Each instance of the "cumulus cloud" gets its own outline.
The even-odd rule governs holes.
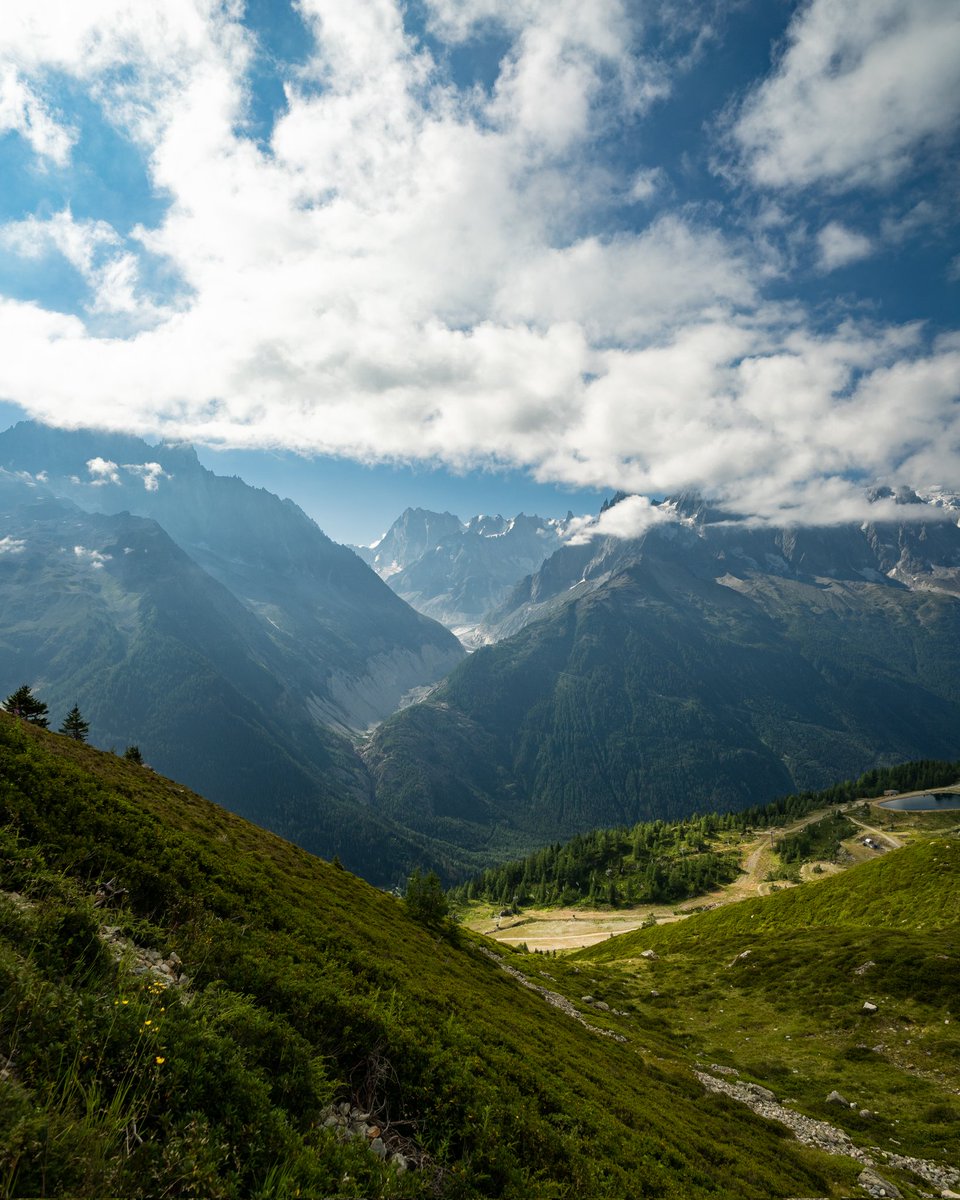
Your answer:
[[[159,490],[159,479],[172,478],[158,462],[148,462],[141,464],[124,464],[123,469],[132,475],[141,478],[146,491],[155,492]]]
[[[95,570],[102,570],[105,563],[111,560],[112,556],[101,552],[95,549],[85,547],[81,545],[76,545],[73,549],[74,556],[82,563],[88,565]]]
[[[610,537],[618,539],[629,539],[638,537],[655,525],[675,520],[675,515],[670,508],[653,503],[648,497],[631,495],[606,509],[597,516],[575,518],[568,524],[566,540],[570,545],[580,545],[601,537]]]
[[[858,261],[870,256],[874,249],[873,244],[868,237],[835,221],[823,227],[817,237],[819,264],[821,269],[828,272]]]
[[[18,539],[8,535],[0,539],[0,556],[8,555],[11,556],[19,554],[23,552],[27,544],[24,539]]]
[[[804,186],[821,182],[841,191],[853,186],[883,187],[911,168],[920,150],[954,132],[960,112],[960,16],[953,0],[850,0],[840,5],[831,0],[816,0],[798,9],[787,34],[786,47],[775,70],[745,102],[732,131],[753,182],[769,187]]]
[[[67,74],[144,153],[152,185],[170,200],[161,220],[122,238],[111,224],[61,213],[0,228],[1,244],[16,254],[62,253],[89,282],[94,298],[79,316],[0,297],[0,392],[52,424],[75,421],[172,439],[392,459],[527,467],[541,480],[656,494],[697,487],[755,513],[794,512],[821,492],[836,510],[855,479],[950,483],[958,477],[960,346],[949,336],[931,344],[919,327],[812,321],[799,303],[765,301],[764,285],[778,267],[761,242],[739,241],[704,209],[654,210],[647,225],[618,229],[602,218],[618,205],[651,199],[662,181],[654,168],[617,174],[595,152],[612,123],[639,119],[672,87],[670,68],[645,48],[636,6],[609,0],[587,5],[569,0],[428,0],[432,33],[451,45],[494,23],[508,46],[492,87],[458,89],[406,30],[397,0],[303,0],[298,9],[313,38],[311,53],[284,78],[286,106],[262,142],[245,137],[253,40],[238,20],[239,6],[180,0],[146,9],[130,0],[89,0],[63,14],[53,0],[33,0],[0,24],[0,61],[12,61],[38,94],[46,70]],[[742,109],[734,133],[753,178],[767,186],[882,176],[944,126],[952,67],[937,47],[906,102],[907,76],[888,63],[895,35],[912,62],[936,29],[950,43],[946,6],[934,3],[827,6],[818,0],[798,10],[783,58]],[[140,251],[167,261],[182,283],[184,299],[143,319],[137,283]],[[870,251],[864,236],[834,221],[818,237],[821,269],[833,269]],[[124,469],[157,486],[150,464],[91,463],[95,483],[118,482]],[[90,321],[104,311],[131,323],[107,333]],[[884,103],[895,114],[886,140],[876,133]],[[787,228],[791,214],[768,205],[766,219]]]
[[[110,460],[106,460],[98,456],[87,461],[86,465],[89,473],[92,478],[92,486],[102,486],[121,483],[118,464]]]

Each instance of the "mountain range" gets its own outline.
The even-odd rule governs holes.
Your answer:
[[[516,583],[537,569],[561,546],[574,514],[560,520],[522,514],[512,517],[479,515],[464,523],[454,514],[407,508],[378,542],[369,547],[353,547],[395,591],[416,610],[445,624],[469,647],[483,642],[477,631],[485,615],[504,601]]]
[[[752,528],[715,513],[694,497],[664,503],[662,518],[637,539],[605,538],[564,546],[521,583],[483,625],[494,642],[474,652],[422,703],[397,714],[376,728],[365,754],[375,781],[375,804],[386,817],[495,858],[592,827],[751,805],[766,796],[817,786],[907,757],[955,757],[960,723],[960,533],[952,511],[905,496],[903,522],[786,530]]]
[[[385,885],[397,884],[415,864],[436,867],[448,880],[594,827],[749,805],[907,758],[956,758],[960,710],[960,533],[956,497],[897,495],[901,520],[785,530],[749,525],[688,496],[662,501],[647,532],[635,537],[587,537],[583,525],[526,517],[461,520],[451,514],[406,511],[363,562],[351,549],[333,543],[296,504],[203,468],[192,449],[88,430],[59,431],[25,422],[0,435],[0,674],[7,692],[28,681],[59,715],[78,702],[100,746],[140,745],[149,762],[240,813]],[[453,633],[403,600],[402,589],[422,608],[468,624],[478,649],[468,655]]]

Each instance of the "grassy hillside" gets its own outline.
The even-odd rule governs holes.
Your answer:
[[[450,927],[424,928],[409,918],[403,904],[145,769],[0,715],[0,1191],[3,1195],[270,1197],[305,1196],[594,1197],[757,1197],[841,1194],[857,1173],[850,1165],[795,1145],[779,1128],[704,1090],[658,1032],[635,1022],[615,1039],[603,1014],[586,1026],[504,972],[474,940]],[[379,1131],[386,1162],[371,1151],[375,1136],[339,1139],[328,1105],[355,1105]],[[534,974],[543,960],[516,955],[513,963]],[[575,973],[559,970],[558,989],[578,986]],[[399,1173],[396,1152],[415,1168]]]
[[[960,912],[957,905],[957,886],[960,879],[960,839],[948,837],[931,839],[881,857],[811,887],[791,889],[771,898],[751,900],[700,915],[696,921],[638,931],[587,952],[598,961],[629,957],[643,949],[660,946],[673,952],[704,942],[712,944],[734,936],[771,934],[778,937],[787,931],[802,930],[858,929],[873,930],[903,929],[919,933],[925,930],[949,930],[960,933]]]
[[[957,1005],[960,988],[960,840],[954,827],[823,881],[693,916],[682,923],[641,929],[571,956],[583,972],[597,972],[595,995],[622,1008],[641,1005],[665,1037],[716,1074],[761,1084],[795,1111],[838,1126],[875,1156],[917,1155],[958,1166],[956,1132],[960,1119],[960,1034]],[[840,1091],[848,1107],[826,1102],[831,1091]],[[910,1176],[895,1176],[902,1191]],[[942,827],[946,814],[932,818]]]

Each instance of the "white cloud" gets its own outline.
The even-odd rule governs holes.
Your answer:
[[[172,478],[158,462],[148,462],[141,464],[124,464],[123,469],[132,475],[142,478],[145,491],[158,492],[160,479]]]
[[[658,167],[640,169],[635,174],[629,188],[630,199],[638,203],[648,202],[663,188],[665,176],[662,168]]]
[[[25,258],[40,258],[55,249],[83,275],[89,277],[93,274],[95,258],[104,247],[114,247],[120,242],[117,234],[106,222],[88,220],[76,222],[68,208],[47,219],[32,217],[0,226],[0,243],[4,248]]]
[[[631,495],[594,517],[575,518],[569,523],[565,540],[574,545],[580,545],[600,537],[610,537],[618,539],[638,538],[652,526],[675,520],[675,515],[670,509],[657,505],[644,496]]]
[[[874,250],[873,244],[868,237],[835,221],[829,223],[821,229],[817,237],[819,263],[821,270],[828,272],[861,260],[871,255]]]
[[[86,466],[92,478],[92,486],[104,486],[110,484],[121,484],[119,473],[118,464],[110,460],[106,460],[98,456],[87,461]]]
[[[112,556],[101,552],[95,549],[85,547],[77,544],[73,549],[74,556],[82,563],[88,565],[95,570],[102,570],[105,563],[111,560]]]
[[[75,137],[74,132],[65,124],[58,122],[32,88],[21,77],[13,63],[0,64],[0,135],[9,132],[16,132],[27,141],[40,160],[48,160],[58,166],[66,165]]]
[[[496,22],[510,43],[495,87],[458,92],[406,35],[396,0],[304,0],[300,10],[317,40],[312,57],[286,79],[287,106],[266,147],[243,137],[250,42],[231,5],[181,0],[150,7],[114,0],[72,5],[57,22],[51,0],[35,0],[0,25],[0,49],[38,90],[46,68],[70,75],[144,151],[153,186],[171,200],[159,224],[122,241],[110,225],[61,213],[8,226],[0,236],[18,254],[63,253],[89,281],[93,296],[84,318],[0,298],[0,393],[52,424],[93,424],[171,439],[394,459],[526,466],[544,480],[654,494],[692,488],[723,495],[747,512],[792,512],[826,494],[837,512],[854,475],[895,483],[958,482],[958,346],[948,339],[926,345],[921,330],[855,323],[815,332],[801,305],[762,300],[771,260],[763,242],[737,243],[711,223],[710,210],[666,212],[635,232],[600,233],[595,217],[660,184],[652,172],[624,175],[596,165],[596,143],[616,120],[643,112],[671,83],[664,66],[646,59],[633,5],[552,0],[431,0],[434,33],[452,39],[470,37],[484,21]],[[864,115],[888,39],[885,26],[864,14],[858,35],[839,6],[831,19],[817,0],[801,10],[779,71],[745,108],[737,131],[757,179],[796,183],[866,170],[867,140],[832,154],[829,123],[807,144],[804,84],[827,71],[810,40],[819,28],[827,45],[857,45],[824,80],[830,104],[840,105],[839,81],[846,78]],[[138,306],[138,248],[165,259],[184,281],[185,300],[146,317]],[[836,222],[820,232],[824,270],[870,247]],[[903,16],[904,47],[910,52],[940,10],[923,0]],[[162,478],[145,464],[99,463],[99,483],[131,470],[150,488]],[[788,229],[791,215],[768,204],[765,231]],[[783,144],[780,175],[769,174],[776,148],[759,135],[772,128]],[[872,142],[885,163],[916,142]],[[107,336],[93,318],[108,311],[120,323]],[[922,137],[921,124],[896,117],[891,124]]]
[[[0,556],[7,555],[16,555],[22,553],[26,547],[27,543],[24,539],[18,539],[11,536],[6,536],[0,539]]]
[[[841,191],[853,186],[884,186],[910,169],[923,146],[954,134],[960,113],[960,12],[953,0],[814,0],[798,8],[787,35],[785,51],[774,73],[746,100],[732,131],[754,183],[778,188],[822,183]]]
[[[30,217],[0,225],[0,247],[27,260],[41,259],[53,253],[59,253],[74,267],[91,289],[91,297],[86,309],[91,313],[124,314],[138,323],[158,319],[164,314],[153,303],[136,296],[139,279],[139,265],[136,256],[123,248],[122,240],[112,226],[101,220],[76,220],[68,208],[45,219]]]

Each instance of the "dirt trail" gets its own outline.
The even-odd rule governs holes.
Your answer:
[[[679,921],[694,912],[769,894],[773,885],[765,879],[774,863],[773,844],[780,838],[821,819],[837,807],[829,806],[779,828],[768,830],[740,847],[744,855],[742,873],[735,881],[711,893],[672,905],[645,905],[628,910],[525,909],[519,918],[497,922],[489,917],[478,917],[467,922],[469,926],[495,940],[514,945],[526,944],[529,950],[569,950],[581,948],[638,928],[652,917],[659,924]],[[864,803],[859,800],[843,807],[847,816],[865,832],[890,849],[896,849],[904,844],[903,840],[868,824],[850,811]],[[834,864],[821,864],[821,874],[812,873],[812,863],[804,867],[804,879],[825,878],[841,869]],[[872,857],[870,853],[856,853],[863,848],[856,845],[853,858]],[[796,886],[785,881],[778,881],[776,887]]]

